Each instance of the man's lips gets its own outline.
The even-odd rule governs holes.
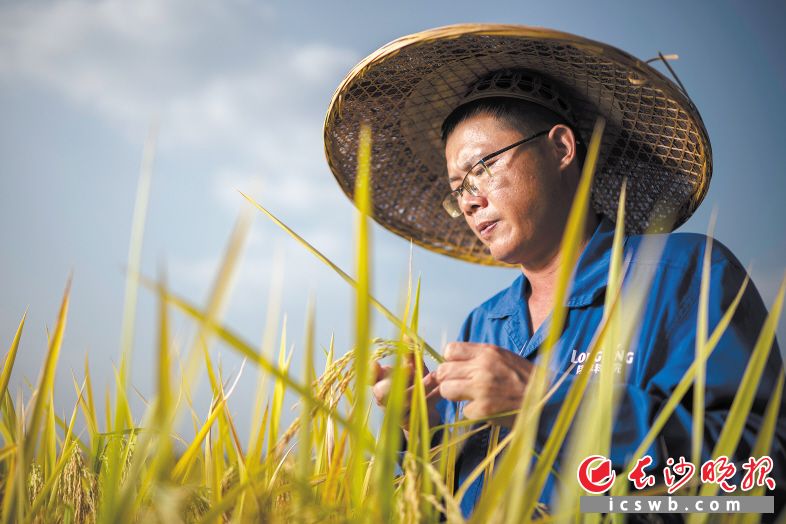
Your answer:
[[[485,221],[480,223],[476,225],[476,229],[481,238],[486,238],[490,236],[493,232],[498,221],[494,220],[489,221]]]

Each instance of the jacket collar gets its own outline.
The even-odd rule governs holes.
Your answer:
[[[614,223],[604,216],[600,221],[596,229],[579,258],[573,277],[571,290],[565,304],[569,308],[585,307],[593,303],[598,296],[605,291],[607,286],[611,252],[615,229]],[[490,318],[500,318],[510,316],[517,310],[521,310],[523,305],[526,309],[525,291],[530,284],[522,272],[508,289],[503,292],[496,304],[489,313]]]

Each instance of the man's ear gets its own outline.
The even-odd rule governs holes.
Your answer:
[[[553,127],[549,133],[549,138],[554,146],[556,152],[560,170],[563,171],[574,161],[577,152],[576,137],[571,128],[562,124],[558,124]]]

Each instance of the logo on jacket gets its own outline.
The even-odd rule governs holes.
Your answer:
[[[570,359],[570,363],[575,365],[575,373],[579,374],[583,372],[585,368],[589,368],[593,374],[600,372],[603,352],[599,351],[593,363],[588,363],[589,351],[580,352],[573,348]],[[625,352],[620,350],[615,351],[614,366],[614,371],[617,375],[622,373],[622,368],[623,362],[627,367],[633,362],[634,352],[632,351]]]

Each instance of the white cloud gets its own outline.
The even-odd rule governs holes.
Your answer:
[[[291,61],[293,71],[303,80],[308,82],[317,83],[323,81],[326,76],[333,76],[333,73],[345,70],[347,64],[353,63],[357,57],[350,51],[323,45],[316,45],[312,44],[298,49],[292,54]]]
[[[297,218],[317,214],[322,216],[321,221],[340,222],[334,214],[336,210],[349,214],[351,206],[338,188],[334,180],[329,174],[326,166],[320,169],[313,166],[305,165],[298,169],[284,170],[276,168],[277,162],[271,162],[268,170],[261,168],[258,173],[234,169],[221,169],[214,178],[217,198],[226,209],[234,212],[245,203],[239,190],[266,207],[273,201],[280,210],[285,210],[288,216],[282,218]],[[289,166],[290,162],[281,160],[281,163]]]
[[[234,280],[237,285],[233,294],[233,303],[246,304],[259,304],[261,290],[270,284],[271,277],[275,272],[275,260],[278,256],[283,262],[283,271],[286,277],[306,286],[316,287],[318,273],[324,270],[323,264],[294,240],[272,226],[263,228],[255,227],[251,229],[241,261],[236,269]],[[171,263],[173,288],[190,290],[189,296],[200,299],[206,296],[221,264],[223,253],[219,252],[200,257],[176,258]],[[345,270],[351,272],[348,262],[352,252],[351,235],[334,227],[313,223],[297,233]],[[341,279],[335,275],[336,283]]]
[[[256,158],[268,157],[272,151],[295,156],[298,147],[319,145],[318,129],[332,89],[357,58],[353,52],[323,43],[296,44],[267,36],[274,22],[272,9],[259,2],[205,2],[144,0],[139,2],[71,0],[58,3],[34,3],[0,7],[0,75],[15,82],[28,81],[41,85],[89,107],[137,139],[154,119],[161,121],[161,146],[208,147],[230,147]]]

